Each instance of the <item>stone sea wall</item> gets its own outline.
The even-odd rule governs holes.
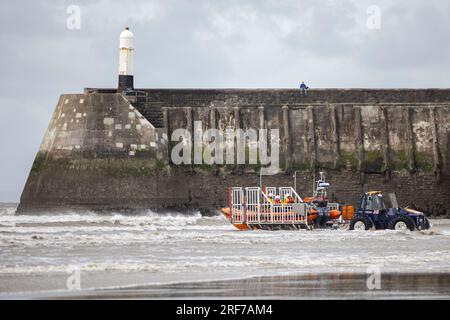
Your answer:
[[[278,89],[140,89],[140,98],[118,95],[114,90],[90,89],[83,94],[61,96],[22,194],[19,212],[46,210],[76,209],[97,210],[127,210],[147,208],[185,208],[211,211],[226,205],[227,190],[229,186],[258,186],[260,166],[216,165],[173,165],[169,156],[174,143],[169,140],[174,129],[184,128],[193,131],[195,121],[201,121],[203,129],[216,128],[223,131],[228,128],[255,129],[278,129],[280,133],[280,173],[263,177],[263,185],[293,185],[292,174],[297,171],[297,191],[305,196],[311,193],[313,173],[323,169],[333,184],[332,195],[337,201],[355,205],[359,195],[365,190],[374,189],[397,192],[401,205],[412,204],[435,215],[450,214],[450,181],[449,177],[450,155],[450,90],[442,89],[417,90],[409,89],[398,90],[334,89],[310,90],[305,98],[298,90]],[[162,126],[155,127],[142,114],[149,114],[148,108],[160,108]]]

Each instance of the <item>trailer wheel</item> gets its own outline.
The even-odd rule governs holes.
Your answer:
[[[407,216],[402,215],[398,215],[391,220],[388,226],[389,229],[401,231],[405,231],[407,230],[414,231],[415,227],[414,221],[411,218]]]
[[[349,230],[368,230],[372,227],[372,223],[369,217],[365,216],[356,216],[358,217],[354,217],[350,222]]]

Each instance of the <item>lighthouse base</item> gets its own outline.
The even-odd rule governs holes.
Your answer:
[[[133,90],[134,88],[134,76],[130,75],[119,75],[118,82],[118,88],[119,92],[122,91],[126,91]]]

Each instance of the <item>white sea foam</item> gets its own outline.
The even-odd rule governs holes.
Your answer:
[[[129,215],[114,213],[116,214],[98,214],[90,212],[78,213],[69,212],[62,214],[41,214],[33,215],[29,214],[25,215],[18,215],[14,214],[14,209],[9,208],[0,213],[0,224],[13,226],[19,224],[25,224],[66,223],[74,223],[78,222],[89,223],[118,223],[128,225],[140,225],[145,224],[169,226],[171,225],[178,226],[193,224],[195,224],[201,217],[200,213],[185,215],[180,213],[174,214],[158,214],[148,210],[146,213]]]
[[[448,270],[447,262],[450,258],[450,251],[442,251],[434,253],[429,253],[416,257],[408,255],[387,255],[382,257],[372,256],[349,255],[345,256],[333,255],[318,256],[314,255],[308,256],[302,255],[296,256],[283,254],[274,259],[270,256],[240,256],[226,257],[213,255],[206,257],[179,256],[175,259],[166,259],[154,261],[127,259],[85,263],[81,262],[76,264],[79,269],[83,271],[159,272],[164,273],[198,273],[215,271],[219,272],[239,272],[256,270],[275,273],[282,272],[301,272],[360,271],[371,265],[378,265],[390,271],[399,271],[399,266],[403,266],[401,271],[421,271],[433,264],[432,270]],[[16,274],[29,273],[37,273],[66,272],[73,264],[19,265],[0,265],[0,273]]]

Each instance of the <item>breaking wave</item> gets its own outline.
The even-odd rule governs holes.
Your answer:
[[[71,211],[59,214],[51,213],[53,214],[19,215],[14,214],[16,210],[11,208],[0,211],[0,224],[10,226],[21,224],[37,224],[60,223],[74,223],[78,222],[86,224],[87,223],[98,224],[107,223],[127,225],[184,226],[194,224],[202,217],[199,212],[192,214],[173,213],[159,214],[149,210],[143,213],[135,214],[121,214],[117,213],[105,214],[100,214],[92,212],[88,212],[76,213]]]

